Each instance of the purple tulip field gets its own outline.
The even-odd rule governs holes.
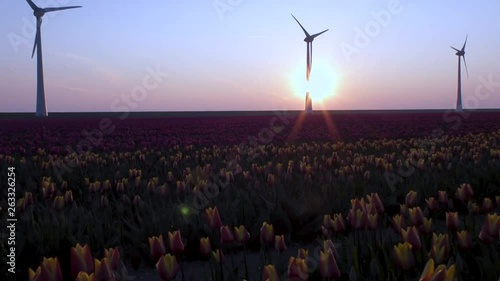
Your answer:
[[[87,117],[83,118],[0,119],[0,179],[1,183],[0,212],[2,235],[0,269],[4,273],[15,263],[17,280],[43,281],[88,280],[98,281],[166,280],[253,280],[500,280],[500,112],[454,112],[361,114],[347,113],[302,115],[297,113],[277,112],[258,116],[146,117],[121,116],[113,118]]]

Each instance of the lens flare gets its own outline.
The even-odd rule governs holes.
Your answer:
[[[310,80],[308,83],[304,77],[304,71],[303,63],[298,63],[297,67],[290,77],[292,88],[294,95],[303,99],[308,91],[309,92],[313,103],[313,110],[314,108],[314,104],[323,103],[328,99],[333,97],[335,95],[338,84],[339,77],[332,66],[328,62],[324,62],[317,60],[311,72]]]

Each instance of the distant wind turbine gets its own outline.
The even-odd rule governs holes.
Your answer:
[[[35,5],[32,0],[27,0],[28,3],[33,10],[33,14],[36,18],[37,22],[36,30],[37,28],[32,54],[32,59],[36,48],[37,52],[37,97],[36,112],[36,116],[47,116],[47,109],[46,105],[44,88],[43,73],[42,49],[41,40],[41,28],[42,18],[47,12],[51,12],[69,9],[80,8],[82,6],[72,6],[52,8],[41,8]]]
[[[455,50],[458,57],[458,79],[457,96],[457,100],[456,111],[460,111],[459,112],[463,110],[462,106],[461,85],[461,57],[463,58],[466,70],[467,76],[468,79],[468,71],[466,62],[465,57],[465,49],[467,41],[468,35],[466,35],[466,38],[463,46],[461,50],[458,50],[458,49],[451,46],[451,48]]]
[[[315,38],[320,35],[328,31],[330,29],[327,29],[323,31],[313,35],[310,35],[297,19],[292,15],[292,16],[300,26],[305,34],[306,36],[304,40],[307,44],[307,52],[306,59],[307,63],[306,72],[306,78],[308,82],[309,80],[310,74],[312,66],[312,43]]]

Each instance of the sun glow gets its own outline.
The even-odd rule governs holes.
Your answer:
[[[315,107],[315,103],[324,103],[328,99],[334,96],[338,83],[338,76],[331,65],[327,62],[316,61],[314,61],[309,82],[306,81],[305,72],[305,66],[302,61],[291,76],[291,83],[294,95],[305,99],[306,94],[309,90],[313,105],[313,110]]]

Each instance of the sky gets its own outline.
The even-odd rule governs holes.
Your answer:
[[[107,1],[93,0],[33,0],[39,7],[52,7],[80,5],[84,8],[47,13],[42,24],[42,40],[45,89],[48,112],[175,111],[300,110],[304,108],[305,92],[310,90],[314,110],[411,109],[447,109],[456,107],[458,57],[450,47],[461,48],[467,35],[466,56],[469,78],[462,63],[462,91],[464,108],[500,108],[500,37],[495,30],[500,24],[500,1],[450,1],[383,0],[379,1],[300,0],[208,0],[204,1],[192,0]],[[34,112],[36,103],[36,55],[32,60],[31,53],[35,36],[35,21],[32,10],[25,1],[1,1],[0,6],[4,12],[0,20],[0,112]],[[311,34],[330,29],[314,40],[311,81],[306,83],[306,44],[303,40],[305,35],[291,15],[295,16]]]

